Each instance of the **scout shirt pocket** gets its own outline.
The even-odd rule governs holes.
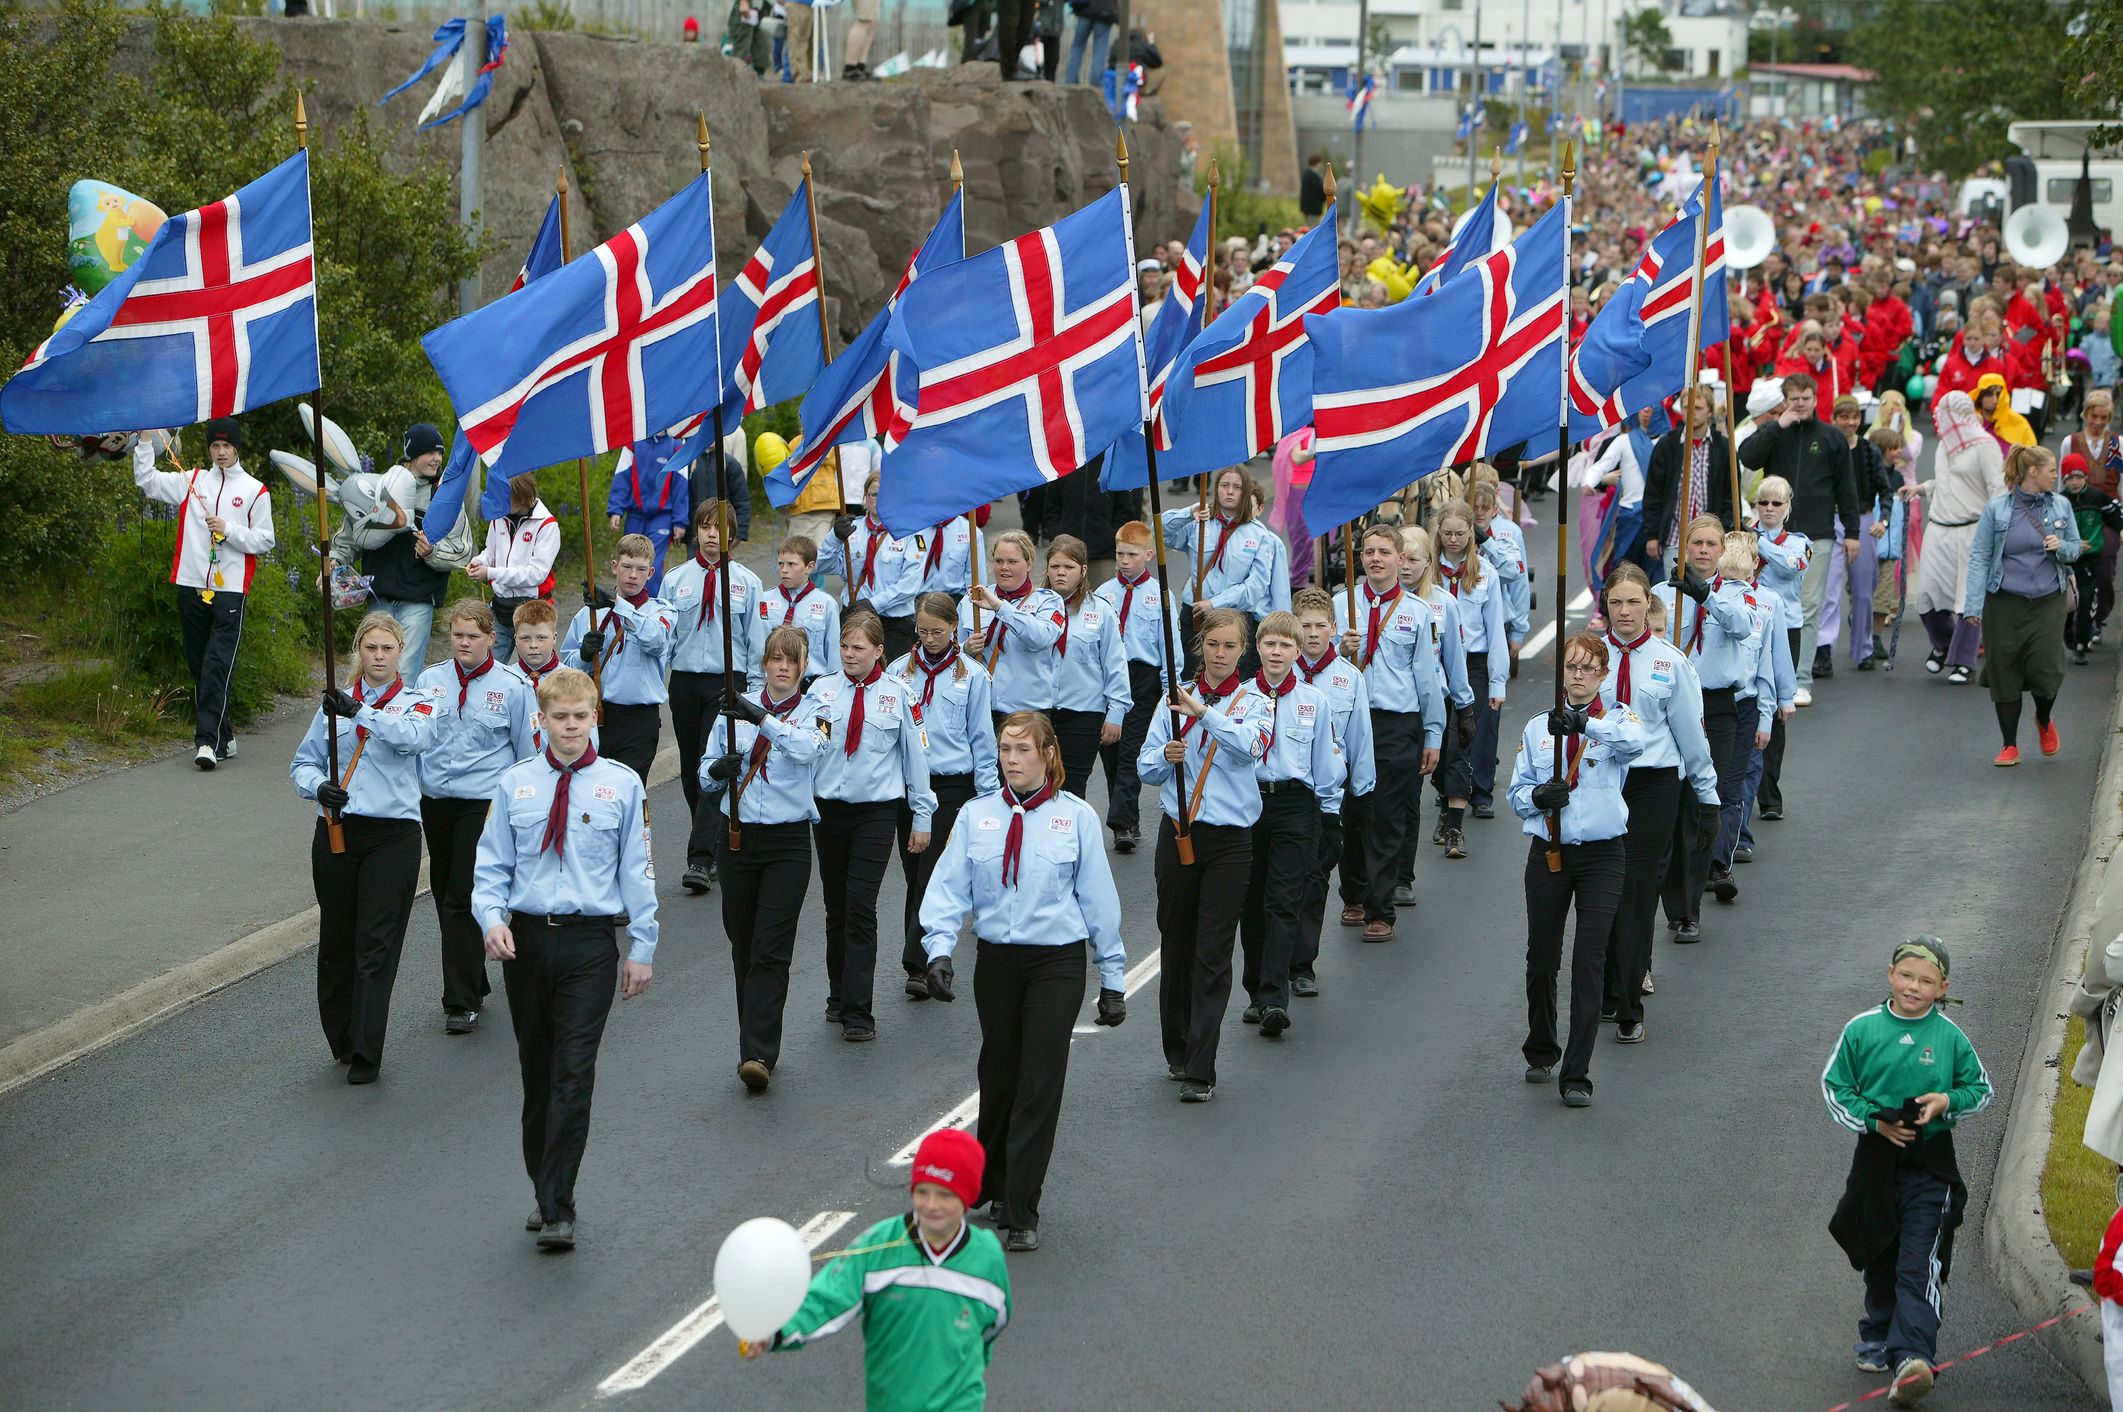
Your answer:
[[[1008,820],[990,816],[962,817],[962,826],[969,829],[967,856],[970,894],[977,912],[985,912],[995,907],[1004,892],[1001,875]]]
[[[548,820],[549,797],[541,798],[537,787],[526,784],[515,785],[508,807],[507,816],[514,839],[519,861],[534,855],[540,850]]]
[[[899,747],[903,719],[902,704],[907,699],[901,691],[873,689],[868,700],[861,749],[866,754],[879,754],[896,751]]]

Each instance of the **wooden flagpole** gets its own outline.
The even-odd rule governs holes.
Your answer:
[[[801,170],[805,186],[817,295],[817,311],[823,355],[829,363],[832,358],[832,339],[827,308],[814,180],[807,150],[801,154]],[[852,607],[856,600],[856,585],[850,552],[850,537],[837,534],[841,545],[845,595],[848,606]],[[839,454],[829,453],[833,475],[839,479]],[[844,489],[842,507],[845,512]],[[702,131],[706,127],[702,118]]]
[[[1212,321],[1213,277],[1218,261],[1217,230],[1217,214],[1221,171],[1213,156],[1207,180],[1208,218],[1201,288],[1198,292],[1200,330],[1205,331]],[[1207,559],[1206,540],[1206,519],[1198,522],[1195,543],[1194,601],[1203,600]],[[1218,478],[1205,476],[1199,480],[1198,503],[1205,515],[1209,508],[1211,480]]]
[[[1687,510],[1692,501],[1694,476],[1693,420],[1700,366],[1699,345],[1705,277],[1709,200],[1718,179],[1720,134],[1715,123],[1710,147],[1710,161],[1701,191],[1694,265],[1691,278],[1691,296],[1680,449],[1682,464],[1676,511],[1679,521],[1673,548],[1675,559],[1671,580],[1676,590],[1669,625],[1669,640],[1678,645],[1682,637],[1679,587],[1687,571]]]
[[[1558,498],[1554,607],[1554,709],[1561,710],[1566,704],[1564,684],[1567,584],[1567,568],[1569,561],[1569,504],[1573,497],[1568,480],[1570,412],[1569,389],[1570,349],[1566,316],[1562,333],[1563,345],[1562,370],[1559,388],[1559,426],[1557,461],[1562,477]],[[1567,311],[1570,282],[1570,203],[1574,182],[1574,143],[1565,142],[1560,171],[1564,256],[1563,267],[1564,307]],[[1552,874],[1562,871],[1560,811],[1551,811],[1547,816],[1546,866]],[[1563,780],[1565,770],[1565,747],[1562,735],[1553,731],[1552,780]]]
[[[322,616],[322,650],[326,693],[337,690],[336,667],[336,636],[333,596],[333,568],[330,525],[325,493],[321,377],[321,347],[319,351],[321,384],[312,394],[312,428],[317,479],[315,498],[315,527],[321,568],[319,580]],[[335,785],[342,780],[339,768],[338,717],[326,710],[328,776]],[[324,811],[330,852],[337,854],[345,852],[344,829],[339,815],[331,810]],[[295,122],[299,150],[308,151],[308,125],[303,97],[297,91]]]
[[[1160,587],[1159,615],[1167,696],[1169,740],[1180,741],[1179,668],[1172,623],[1175,608],[1169,577],[1155,441],[1149,419],[1144,424],[1148,490],[1154,529],[1153,537]],[[1175,851],[1181,865],[1191,866],[1195,860],[1187,809],[1186,765],[1183,759],[1174,765],[1178,816],[1175,820]],[[1123,189],[1127,187],[1129,162],[1123,128],[1118,131],[1116,152]]]
[[[578,457],[578,487],[581,509],[584,563],[584,598],[590,628],[601,633],[610,627],[612,612],[608,610],[600,627],[595,608],[590,606],[596,592],[597,576],[595,567],[591,501],[586,457]],[[564,166],[557,172],[556,185],[563,266],[572,259],[571,231],[568,207],[569,188]],[[589,663],[590,675],[599,688],[598,721],[604,720],[601,684],[602,653]]]
[[[734,552],[734,518],[731,506],[721,389],[718,385],[711,414],[716,494],[719,507],[717,518],[718,544],[718,588],[721,604],[720,627],[726,744],[735,752],[739,669],[734,660],[733,637],[734,604],[732,594],[731,562]],[[732,852],[741,850],[740,806],[745,783],[743,771],[731,779],[731,798],[726,840]],[[697,113],[696,144],[702,176],[710,172],[710,137],[703,110]],[[708,196],[712,210],[712,187]]]

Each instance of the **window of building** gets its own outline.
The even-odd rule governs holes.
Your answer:
[[[2046,202],[2051,205],[2068,209],[2072,202],[2078,178],[2074,176],[2062,178],[2050,178],[2046,184]],[[2110,178],[2094,178],[2090,180],[2093,204],[2104,207],[2113,200],[2113,184]]]

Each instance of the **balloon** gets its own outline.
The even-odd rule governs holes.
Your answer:
[[[1402,190],[1392,185],[1381,172],[1377,177],[1373,186],[1368,190],[1359,189],[1355,194],[1360,211],[1383,233],[1388,230],[1399,212],[1403,196]]]
[[[161,209],[139,197],[102,181],[84,179],[73,184],[68,196],[69,235],[67,257],[73,283],[92,297],[140,257],[167,218]]]
[[[753,457],[757,470],[763,475],[773,470],[789,458],[790,448],[784,439],[774,432],[763,432],[754,440]]]
[[[790,1225],[774,1217],[758,1217],[742,1222],[724,1240],[714,1263],[714,1284],[725,1322],[737,1338],[749,1343],[769,1339],[797,1312],[809,1288],[810,1260],[805,1244]]]
[[[1927,379],[1921,373],[1911,376],[1905,388],[1906,397],[1913,402],[1921,402],[1927,397]]]

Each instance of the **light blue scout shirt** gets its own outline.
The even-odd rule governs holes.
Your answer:
[[[1623,707],[1590,717],[1584,737],[1564,736],[1566,779],[1573,759],[1578,765],[1569,803],[1561,812],[1561,843],[1574,844],[1618,838],[1627,832],[1628,815],[1622,792],[1629,765],[1640,756],[1648,740],[1644,725],[1631,709]],[[1529,837],[1547,840],[1547,816],[1533,808],[1531,790],[1554,775],[1554,739],[1547,727],[1548,712],[1544,709],[1527,722],[1507,796],[1511,808],[1524,821],[1522,831]]]
[[[1203,576],[1203,596],[1215,607],[1234,607],[1259,618],[1273,610],[1277,536],[1259,521],[1234,522],[1217,513],[1202,527],[1207,567]],[[1183,553],[1196,554],[1196,523],[1191,509],[1174,509],[1164,512],[1163,531],[1168,547]],[[1176,593],[1191,593],[1192,573],[1174,585]]]
[[[1023,816],[1022,839],[1010,886],[1002,882],[1005,844],[1013,810],[999,788],[973,798],[959,813],[929,881],[919,912],[926,955],[932,960],[954,953],[962,917],[972,912],[974,935],[993,944],[1068,946],[1088,939],[1102,988],[1124,992],[1127,961],[1120,929],[1121,909],[1103,842],[1102,825],[1094,809],[1072,794],[1058,793]]]
[[[882,617],[911,616],[922,575],[922,563],[911,538],[894,537],[876,520],[864,515],[849,537],[845,559],[838,535],[828,534],[821,538],[819,568],[821,573],[839,573],[853,587],[855,598],[866,599]]]
[[[1639,768],[1676,768],[1704,804],[1719,805],[1715,767],[1703,728],[1701,688],[1692,665],[1680,649],[1647,629],[1632,647],[1621,642],[1610,630],[1608,637],[1612,657],[1599,695],[1610,714],[1619,705],[1628,704],[1643,724],[1648,738],[1635,764]],[[1627,703],[1619,700],[1619,684],[1625,659],[1630,669],[1630,694]]]
[[[752,679],[758,679],[759,659],[767,636],[778,626],[795,626],[806,632],[811,652],[803,675],[807,678],[825,675],[838,670],[840,613],[839,602],[831,595],[807,582],[793,593],[777,585],[763,593],[758,612],[759,620],[751,664]]]
[[[775,705],[763,690],[757,698],[769,713],[759,728],[739,720],[732,745],[729,715],[718,715],[699,766],[698,781],[705,794],[721,794],[720,809],[726,818],[730,812],[727,782],[710,777],[709,769],[717,758],[736,752],[742,757],[739,774],[743,784],[739,824],[816,823],[813,765],[826,742],[816,727],[810,699],[800,695],[790,699],[786,716],[777,714]],[[751,756],[754,746],[764,732],[769,749],[755,772]]]
[[[1132,586],[1120,575],[1099,585],[1091,595],[1113,611],[1127,661],[1163,667],[1163,635],[1158,618],[1158,603],[1164,601],[1159,580],[1153,571],[1146,570],[1142,579]],[[1180,650],[1183,640],[1178,599],[1170,600],[1169,623],[1175,650]]]
[[[1133,701],[1125,655],[1118,633],[1117,614],[1088,594],[1069,617],[1062,635],[1057,639],[1053,705],[1058,710],[1102,712],[1106,724],[1119,725]]]
[[[1750,641],[1754,632],[1753,598],[1746,584],[1714,576],[1710,596],[1700,605],[1690,598],[1678,608],[1682,646],[1687,650],[1702,688],[1747,689],[1754,676]],[[1668,581],[1654,586],[1653,593],[1665,607],[1669,624],[1674,623],[1676,587]]]
[[[483,930],[509,923],[512,911],[538,915],[626,916],[632,963],[652,965],[659,935],[649,823],[644,815],[645,787],[631,769],[601,756],[577,771],[570,782],[568,824],[562,849],[542,848],[559,773],[544,752],[503,772],[478,845],[471,907]]]
[[[1450,570],[1455,567],[1441,557],[1439,561],[1441,585],[1458,600],[1461,616],[1463,643],[1468,654],[1487,653],[1488,698],[1506,698],[1509,673],[1508,640],[1505,625],[1502,581],[1493,571],[1482,572],[1478,586],[1456,588]]]
[[[817,680],[807,692],[813,724],[825,743],[812,767],[817,798],[853,803],[905,800],[913,815],[913,829],[926,833],[936,808],[936,798],[930,786],[925,734],[912,713],[917,694],[905,680],[887,675],[881,667],[861,686],[840,670]],[[865,717],[860,740],[853,757],[847,751],[848,719],[858,692],[865,695]]]
[[[1428,604],[1396,583],[1384,596],[1374,596],[1368,582],[1360,583],[1354,621],[1349,616],[1347,595],[1335,596],[1338,632],[1355,631],[1359,638],[1358,651],[1373,654],[1362,664],[1372,711],[1421,712],[1425,748],[1437,748],[1442,744],[1445,712],[1443,675],[1432,641],[1434,617]],[[1372,607],[1379,608],[1380,630],[1374,651],[1368,639]]]
[[[993,710],[1006,713],[1021,710],[1047,711],[1054,708],[1055,649],[1067,617],[1061,598],[1048,589],[1027,585],[1028,591],[1014,602],[989,585],[1004,605],[997,611],[982,609],[982,626],[987,638],[987,650],[978,657],[990,674]],[[959,607],[959,638],[962,644],[972,631],[973,602],[970,596]]]
[[[987,792],[1000,786],[989,676],[977,661],[953,644],[942,658],[932,662],[920,645],[890,665],[887,676],[906,682],[917,720],[926,734],[930,776],[972,774],[976,791]]]
[[[1488,523],[1489,536],[1481,551],[1503,585],[1508,642],[1521,644],[1528,634],[1530,623],[1531,581],[1526,562],[1526,546],[1521,527],[1502,510]]]
[[[297,796],[314,800],[318,786],[328,782],[327,730],[337,728],[339,773],[344,780],[364,731],[368,738],[347,787],[350,798],[345,814],[383,820],[419,820],[421,787],[418,758],[431,744],[439,708],[432,694],[403,685],[402,679],[379,691],[359,680],[350,691],[365,704],[353,719],[331,717],[319,708],[291,761],[290,774]]]
[[[696,553],[666,575],[661,596],[673,608],[673,647],[669,666],[673,671],[725,675],[721,614],[730,612],[731,650],[738,671],[746,675],[749,690],[759,689],[758,662],[766,633],[759,611],[765,593],[757,574],[733,560],[730,566],[730,604],[721,602],[721,568],[703,564]]]
[[[945,592],[959,598],[969,589],[971,581],[971,532],[964,516],[956,518],[912,536],[916,558],[921,570],[919,593]]]
[[[481,674],[467,678],[453,658],[428,667],[417,680],[417,689],[434,701],[435,717],[431,742],[418,758],[422,793],[431,798],[490,799],[499,776],[507,767],[537,752],[535,693],[522,674],[497,664],[490,656]]]
[[[1182,817],[1182,806],[1201,788],[1201,804],[1190,822],[1249,828],[1258,821],[1261,811],[1257,766],[1269,740],[1269,714],[1264,700],[1243,683],[1219,704],[1213,701],[1199,680],[1187,687],[1208,709],[1200,720],[1180,719],[1187,746],[1185,766],[1188,800],[1181,799],[1173,765],[1164,758],[1165,745],[1171,738],[1171,710],[1156,711],[1137,761],[1139,778],[1160,785],[1160,806],[1175,822]],[[1203,763],[1213,742],[1216,751],[1206,786],[1200,785]]]
[[[1432,637],[1433,651],[1443,674],[1446,696],[1452,707],[1464,709],[1474,704],[1474,692],[1467,674],[1466,650],[1461,625],[1459,600],[1441,586],[1434,586],[1421,597],[1433,612]]]
[[[668,700],[666,673],[669,663],[675,614],[669,603],[653,595],[645,595],[640,603],[621,598],[613,610],[596,610],[596,623],[605,636],[601,655],[600,692],[605,703],[625,705],[660,705]],[[577,646],[591,625],[592,611],[586,606],[578,610],[563,637],[559,654],[565,665],[591,672],[593,664],[582,660]]]
[[[1786,630],[1802,626],[1801,586],[1812,548],[1810,538],[1796,531],[1788,529],[1772,532],[1757,524],[1760,570],[1757,581],[1780,605],[1778,626]]]
[[[534,713],[538,710],[537,699],[537,687],[553,671],[566,664],[559,659],[557,649],[543,669],[534,670],[520,660],[509,665],[508,669],[520,677],[530,690],[531,706]],[[538,727],[535,714],[531,739],[533,754],[545,749],[546,743],[543,731]],[[597,729],[593,725],[590,738],[593,749],[599,742]]]
[[[1306,684],[1294,668],[1279,691],[1267,683],[1264,673],[1256,675],[1248,685],[1268,704],[1270,732],[1268,745],[1256,773],[1260,782],[1301,781],[1314,791],[1323,814],[1340,816],[1346,765],[1332,729],[1331,709],[1324,693]]]
[[[1332,729],[1343,756],[1346,782],[1345,795],[1367,795],[1377,786],[1368,693],[1363,673],[1332,648],[1316,663],[1299,656],[1295,671],[1309,685],[1322,692],[1328,702]]]

